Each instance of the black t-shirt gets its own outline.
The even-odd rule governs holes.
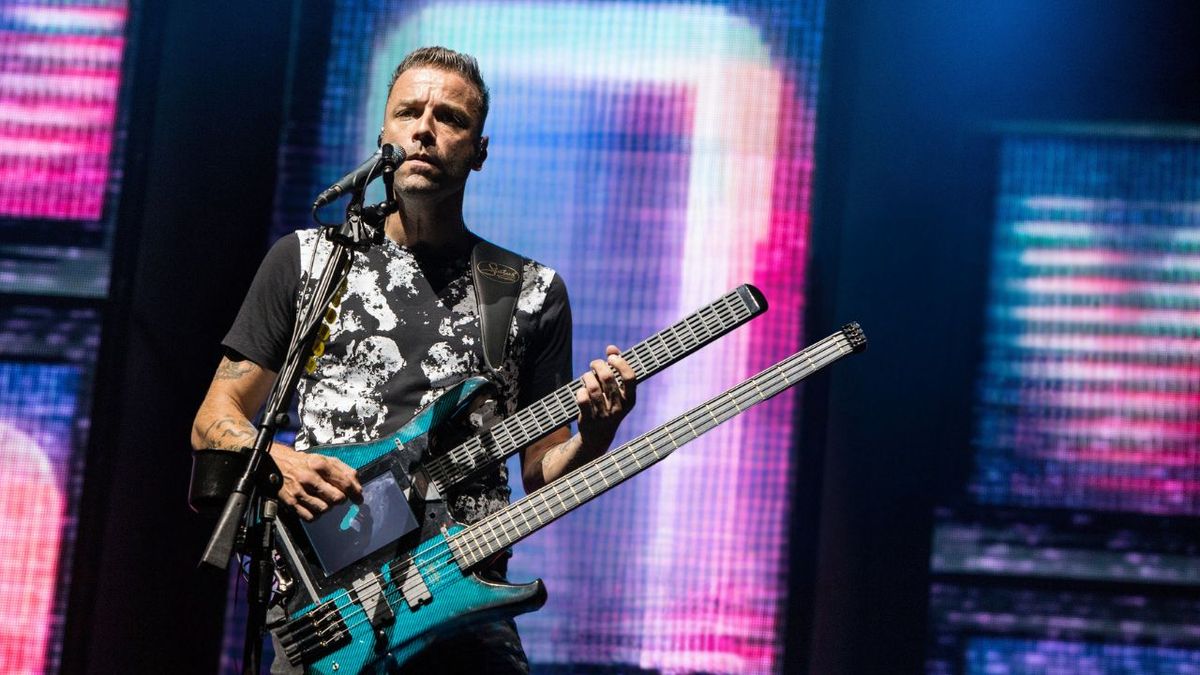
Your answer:
[[[477,307],[469,254],[445,257],[426,249],[416,251],[389,240],[355,256],[340,305],[315,372],[303,376],[298,388],[299,429],[296,448],[373,440],[397,431],[419,411],[460,380],[485,372]],[[503,363],[498,369],[500,393],[509,414],[571,381],[571,317],[565,286],[553,269],[527,260]],[[314,283],[332,247],[316,230],[302,230],[277,241],[261,265],[233,326],[222,343],[227,349],[262,366],[278,372],[290,339],[301,291],[309,287],[309,264],[316,252],[312,275]],[[503,507],[508,501],[507,469],[501,464],[473,484],[453,491],[450,510],[467,524]]]

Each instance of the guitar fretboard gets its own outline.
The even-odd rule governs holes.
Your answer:
[[[427,463],[425,468],[431,480],[443,494],[447,489],[494,462],[502,460],[574,419],[579,414],[574,392],[582,386],[581,378],[577,378],[515,414]],[[701,309],[622,353],[641,382],[765,311],[766,303],[759,291],[748,284],[738,287]]]
[[[779,394],[815,372],[850,354],[865,349],[866,340],[857,324],[851,323],[838,332],[797,353],[701,405],[637,438],[451,537],[449,543],[461,568],[465,570],[505,549],[570,511],[613,488],[668,456],[676,449],[758,403]]]

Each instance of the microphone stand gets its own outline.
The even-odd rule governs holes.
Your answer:
[[[276,496],[283,479],[270,454],[270,447],[278,429],[288,423],[287,413],[295,388],[310,357],[322,318],[348,276],[355,251],[363,251],[382,242],[385,217],[399,209],[393,194],[394,173],[398,160],[390,144],[384,144],[380,161],[387,199],[373,206],[363,207],[365,187],[372,175],[356,187],[341,225],[326,225],[317,218],[314,204],[313,219],[324,227],[323,235],[334,246],[309,300],[299,313],[285,360],[272,388],[245,468],[229,496],[201,558],[201,565],[225,571],[235,549],[249,557],[247,594],[248,612],[243,653],[243,674],[257,675],[260,671],[262,640],[274,572],[274,531],[279,506]]]

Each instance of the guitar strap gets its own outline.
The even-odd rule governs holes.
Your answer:
[[[525,258],[482,239],[473,247],[471,265],[480,320],[484,361],[490,372],[496,372],[502,364],[518,297]]]

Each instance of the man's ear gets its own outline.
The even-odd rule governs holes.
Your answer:
[[[490,137],[482,136],[477,143],[475,156],[472,164],[472,168],[477,171],[481,170],[484,163],[487,158],[487,150]]]

